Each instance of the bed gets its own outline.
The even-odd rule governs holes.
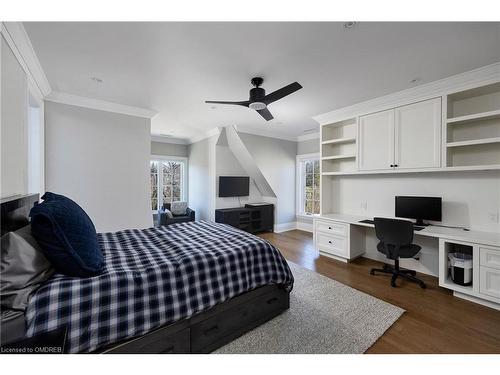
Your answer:
[[[141,230],[128,230],[112,233],[99,233],[98,238],[105,260],[104,272],[97,276],[85,278],[72,277],[56,274],[39,288],[31,297],[25,315],[27,340],[55,332],[64,332],[64,351],[70,353],[104,352],[109,353],[203,353],[210,352],[286,310],[289,306],[289,294],[293,286],[293,276],[286,262],[277,249],[263,239],[223,224],[201,221]],[[2,232],[27,224],[26,214],[36,198],[22,197],[2,205]]]

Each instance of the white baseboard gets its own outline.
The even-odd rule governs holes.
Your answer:
[[[313,223],[311,222],[309,223],[298,221],[296,223],[296,229],[308,232],[313,232]]]
[[[276,233],[280,233],[296,229],[312,233],[313,229],[313,224],[311,223],[297,222],[287,222],[289,223],[275,224],[274,228],[274,232]]]
[[[286,231],[293,230],[297,228],[297,223],[295,222],[289,222],[287,223],[275,224],[274,228],[274,232],[277,233],[281,233]]]
[[[500,310],[500,304],[482,299],[481,298],[477,298],[473,296],[468,295],[455,291],[454,290],[453,294],[455,297],[463,299],[489,307],[498,310]]]

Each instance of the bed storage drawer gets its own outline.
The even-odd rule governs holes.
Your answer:
[[[277,311],[282,310],[289,307],[289,293],[281,289],[276,289],[270,292],[264,293],[245,303],[236,304],[217,314],[211,316],[206,319],[196,322],[191,325],[191,347],[192,353],[208,353],[217,348],[227,343],[275,316]]]
[[[186,320],[185,323],[177,325],[164,327],[147,334],[136,339],[133,339],[104,352],[104,353],[115,354],[133,354],[137,353],[146,354],[175,354],[190,353],[190,331],[188,322]]]

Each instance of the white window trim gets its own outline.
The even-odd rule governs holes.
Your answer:
[[[150,160],[151,161],[179,161],[183,162],[184,166],[182,173],[182,182],[181,197],[181,201],[185,201],[188,202],[188,167],[189,169],[188,161],[188,157],[175,156],[161,155],[156,155],[152,154]],[[153,210],[152,209],[153,213],[157,213],[157,210]],[[158,200],[160,200],[160,194],[158,194]],[[158,172],[158,179],[160,175]]]
[[[26,137],[28,148],[28,156],[26,163],[25,185],[27,193],[38,193],[40,197],[45,193],[45,132],[44,109],[44,102],[43,97],[39,95],[39,90],[31,80],[29,80],[27,94],[28,111],[32,111],[32,108],[37,108],[38,120],[38,131],[39,131],[37,139],[29,139],[32,135],[30,132],[30,122],[33,118],[30,119],[30,114],[26,113]],[[35,148],[39,154],[38,156],[32,153],[31,144],[34,140],[38,141],[39,145]],[[34,175],[38,175],[39,181],[35,181],[31,180]],[[33,169],[37,169],[37,174],[33,173]],[[39,164],[37,165],[31,163],[33,163]]]
[[[310,153],[306,154],[301,154],[296,156],[296,216],[306,218],[311,218],[319,216],[318,214],[305,214],[302,205],[303,186],[305,186],[301,172],[301,166],[302,162],[312,159],[320,159],[320,153]]]

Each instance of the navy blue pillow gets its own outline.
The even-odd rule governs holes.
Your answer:
[[[86,277],[95,275],[101,272],[104,265],[103,256],[98,241],[96,230],[90,218],[81,207],[72,200],[64,196],[48,192],[42,197],[43,202],[33,207],[30,212],[32,233],[42,248],[46,256],[56,269],[59,272],[69,276]]]

